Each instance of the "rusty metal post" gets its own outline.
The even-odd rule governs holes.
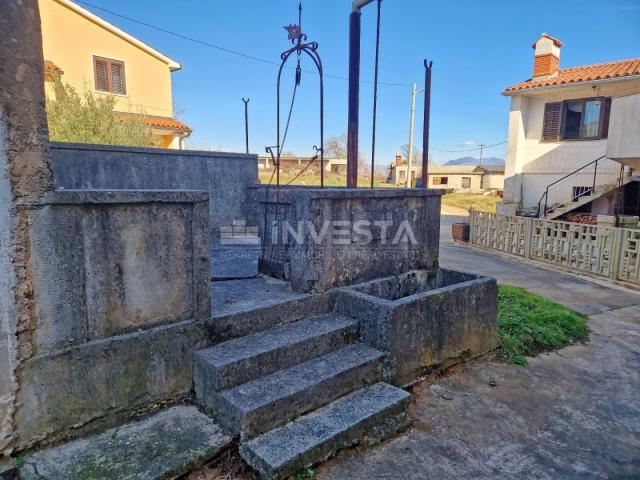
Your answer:
[[[432,62],[428,62],[425,58],[424,62],[425,70],[424,111],[422,157],[422,188],[428,188],[428,172],[429,160],[428,156],[429,152],[429,133],[431,86],[431,74]]]
[[[359,119],[359,93],[360,59],[360,37],[361,15],[359,9],[354,9],[350,15],[350,22],[349,63],[349,80],[348,103],[348,123],[347,146],[347,188],[357,188],[358,164],[358,141]]]
[[[250,99],[246,97],[246,100],[243,96],[242,100],[244,104],[244,108],[245,130],[245,148],[247,155],[249,152],[249,143],[248,122],[248,103]]]

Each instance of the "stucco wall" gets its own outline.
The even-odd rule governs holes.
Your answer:
[[[565,175],[605,154],[607,140],[541,142],[543,122],[544,104],[549,102],[597,96],[608,96],[617,97],[640,91],[640,80],[622,80],[615,82],[601,82],[595,90],[589,85],[553,88],[547,90],[533,91],[512,96],[511,110],[509,116],[509,131],[506,167],[505,172],[505,203],[521,203],[525,208],[536,205],[546,186]],[[571,197],[571,187],[592,184],[580,178],[556,186],[550,193],[550,202],[562,201]],[[598,184],[604,184],[615,180],[618,176],[620,165],[612,161],[605,161],[598,164]],[[615,107],[612,106],[611,116],[615,116]],[[610,125],[610,132],[614,131],[615,125]]]
[[[634,169],[640,169],[640,94],[637,94],[616,98],[612,101],[612,113],[610,121],[610,134],[607,142],[606,153],[608,157],[618,159]]]
[[[127,95],[116,95],[116,110],[138,112],[142,109],[147,114],[166,116],[173,116],[171,77],[169,67],[166,63],[66,7],[55,0],[39,0],[42,29],[44,59],[52,61],[64,71],[63,82],[67,82],[81,93],[85,88],[95,93],[93,55],[124,61]],[[112,95],[103,93],[95,92],[100,95]]]
[[[257,182],[257,155],[184,150],[174,151],[159,149],[52,143],[51,152],[55,187],[69,189],[176,189],[203,190],[209,193],[209,219],[212,241],[219,240],[219,226],[231,225],[233,220],[246,220],[250,210],[247,200],[247,187]]]

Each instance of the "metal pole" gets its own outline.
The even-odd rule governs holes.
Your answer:
[[[248,122],[248,103],[250,99],[248,98],[245,99],[243,96],[242,100],[244,104],[245,126],[245,142],[246,152],[248,155],[249,151],[249,143]]]
[[[374,75],[374,88],[373,111],[372,140],[371,169],[371,188],[374,188],[375,157],[376,127],[377,101],[378,77],[379,53],[380,23],[381,0],[378,0],[377,5],[377,15],[376,38],[375,66]]]
[[[487,145],[483,144],[479,144],[480,150],[479,166],[482,166],[483,152],[483,148]]]
[[[358,164],[358,140],[359,118],[359,85],[360,63],[360,34],[361,14],[359,10],[353,10],[350,15],[350,23],[349,64],[348,118],[347,149],[347,188],[357,188]]]
[[[415,100],[417,91],[415,81],[412,85],[411,107],[410,118],[410,129],[408,151],[408,161],[407,184],[407,188],[411,188],[411,174],[413,159],[412,160],[413,152],[414,124],[415,108]]]
[[[424,60],[425,72],[424,103],[423,131],[422,160],[422,188],[428,188],[428,166],[429,158],[428,160],[429,146],[429,131],[431,88],[431,72],[432,62],[427,63],[426,59]]]

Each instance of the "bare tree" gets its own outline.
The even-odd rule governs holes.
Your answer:
[[[325,140],[324,145],[324,156],[327,158],[347,158],[347,138],[346,133],[344,133],[340,135],[335,135]]]
[[[412,163],[415,164],[420,164],[422,157],[422,151],[420,147],[413,145],[412,158],[413,156]],[[406,162],[408,160],[409,152],[409,144],[405,144],[401,146],[401,153]]]

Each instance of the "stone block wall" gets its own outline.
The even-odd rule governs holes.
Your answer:
[[[246,220],[251,209],[247,197],[247,188],[257,183],[257,155],[221,152],[178,150],[76,144],[52,142],[50,146],[54,185],[56,189],[150,189],[154,190],[173,189],[199,190],[208,192],[210,200],[209,221],[212,241],[218,241],[220,226],[230,226],[234,220]]]
[[[302,292],[322,292],[333,287],[348,285],[388,275],[395,275],[415,269],[432,269],[438,266],[440,198],[440,191],[417,189],[369,189],[274,187],[257,186],[250,189],[255,202],[254,223],[258,225],[262,239],[261,271],[290,280],[293,289]]]
[[[189,390],[191,386],[191,355],[194,349],[201,348],[206,340],[203,324],[210,316],[210,256],[207,194],[203,192],[172,191],[74,191],[53,191],[31,206],[29,216],[34,305],[31,357],[25,360],[19,372],[18,408],[15,417],[18,447],[25,447],[41,439],[58,435],[96,419],[135,409]]]

